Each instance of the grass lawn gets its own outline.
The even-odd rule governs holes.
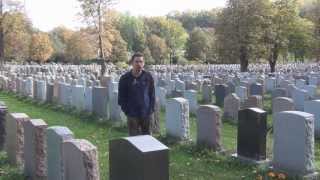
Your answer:
[[[191,133],[192,141],[183,143],[175,143],[171,140],[165,137],[164,118],[165,114],[162,110],[161,117],[161,134],[155,136],[160,140],[170,147],[170,179],[175,180],[199,180],[228,179],[232,180],[237,179],[246,179],[250,180],[257,179],[258,175],[266,176],[266,170],[257,168],[252,166],[244,165],[237,161],[232,159],[229,155],[218,155],[208,149],[200,148],[195,145],[196,133],[196,124],[194,115],[190,116]],[[32,118],[40,118],[46,121],[49,126],[66,126],[74,132],[76,138],[81,138],[86,139],[98,147],[99,153],[100,172],[102,180],[108,179],[108,140],[116,138],[127,136],[127,129],[124,127],[116,127],[108,123],[100,123],[97,118],[91,115],[77,112],[74,110],[61,107],[50,104],[41,104],[29,99],[19,97],[11,93],[4,92],[0,92],[0,100],[5,102],[8,107],[10,112],[19,112],[28,114]],[[236,139],[237,129],[235,125],[224,121],[222,132],[222,139],[223,145],[226,150],[227,154],[234,152],[236,148]],[[0,180],[6,180],[23,179],[21,173],[16,168],[8,166],[5,153],[0,153]],[[318,171],[320,167],[320,144],[318,140],[315,147],[316,151],[316,162]],[[268,123],[271,124],[270,107],[271,109],[270,95],[265,98],[265,109],[269,112]],[[268,135],[268,154],[271,158],[272,142],[272,135]]]

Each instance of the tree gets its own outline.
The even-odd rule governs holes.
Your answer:
[[[17,61],[21,61],[25,60],[29,58],[29,46],[31,38],[31,32],[32,30],[31,23],[23,13],[16,11],[12,11],[8,12],[4,13],[5,18],[4,18],[2,23],[3,27],[4,39],[5,44],[4,45],[4,57],[5,59],[9,59]]]
[[[53,52],[53,50],[48,33],[38,32],[32,35],[30,47],[30,59],[36,61],[37,61],[40,63],[42,63],[49,59]]]
[[[54,51],[52,58],[53,59],[56,61],[65,62],[67,61],[66,56],[66,48],[67,44],[74,32],[71,30],[66,28],[66,27],[61,26],[55,28],[49,33],[50,39],[51,40]]]
[[[82,14],[89,26],[94,26],[97,37],[99,50],[98,56],[101,60],[101,67],[102,65],[101,71],[101,75],[105,74],[106,68],[106,66],[104,62],[105,60],[105,54],[103,46],[103,33],[104,35],[103,28],[103,24],[106,20],[107,22],[106,16],[105,16],[108,9],[108,8],[116,2],[115,0],[78,0],[80,3],[82,10]]]
[[[65,48],[66,58],[69,60],[74,63],[79,63],[80,61],[92,59],[95,57],[95,50],[91,44],[85,31],[81,30],[80,31],[74,32],[71,36],[66,43],[66,50]]]
[[[294,27],[293,25],[297,22],[298,18],[298,7],[297,0],[275,0],[272,5],[273,13],[271,19],[271,23],[269,27],[265,32],[266,34],[265,39],[266,37],[266,46],[269,53],[268,60],[270,67],[271,72],[275,72],[275,67],[280,54],[285,53],[288,49],[289,37]]]
[[[146,46],[146,34],[145,36],[146,31],[144,23],[142,19],[126,14],[121,16],[119,27],[119,30],[123,38],[127,43],[129,52],[130,51],[139,52],[143,52]]]
[[[236,62],[240,61],[241,68],[241,72],[248,71],[249,60],[255,60],[259,58],[259,52],[262,48],[261,43],[263,37],[263,33],[266,26],[268,17],[270,13],[270,8],[269,1],[263,0],[229,0],[227,3],[227,7],[219,14],[218,19],[218,24],[216,29],[217,41],[219,45],[217,49],[220,61],[225,62]]]
[[[195,28],[190,34],[186,46],[186,58],[190,60],[203,61],[203,62],[206,61],[206,57],[208,53],[211,48],[211,43],[212,39],[210,35],[202,29],[200,28]]]
[[[168,57],[168,48],[166,44],[165,40],[154,34],[153,34],[148,37],[148,50],[149,50],[152,57],[155,62],[153,63],[158,64],[164,64],[164,60]]]

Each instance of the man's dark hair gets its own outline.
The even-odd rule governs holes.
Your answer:
[[[143,57],[143,54],[141,52],[137,52],[133,54],[130,60],[130,63],[132,63],[135,58],[138,57]]]

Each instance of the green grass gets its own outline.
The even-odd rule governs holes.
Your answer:
[[[164,110],[161,113],[161,134],[155,136],[162,142],[170,147],[170,179],[175,180],[200,180],[223,179],[246,179],[251,180],[256,179],[258,174],[266,174],[264,169],[257,169],[257,167],[242,164],[236,160],[232,159],[229,155],[219,155],[214,152],[204,148],[200,148],[195,145],[196,133],[196,119],[194,115],[190,115],[190,123],[191,141],[183,143],[177,143],[165,137],[164,118]],[[99,153],[100,173],[103,180],[108,179],[108,141],[111,139],[127,136],[127,129],[124,127],[118,127],[108,123],[102,123],[95,117],[89,114],[77,112],[73,109],[57,106],[50,104],[41,104],[29,99],[19,97],[11,93],[4,92],[0,92],[0,100],[5,102],[11,112],[20,112],[28,114],[32,118],[40,118],[46,121],[49,126],[59,125],[60,126],[66,126],[74,132],[76,138],[81,138],[86,139],[98,147]],[[236,140],[237,130],[236,125],[228,122],[224,122],[222,132],[222,142],[227,153],[235,152],[236,147]],[[7,165],[5,154],[0,154],[0,179],[8,179],[12,180],[17,179],[23,179],[20,172],[13,167]],[[319,170],[320,164],[320,144],[318,141],[315,148],[316,150],[316,164]],[[270,112],[271,104],[270,97],[267,96],[264,102],[267,112]],[[272,136],[268,135],[268,155],[271,155]],[[268,125],[273,124],[270,114],[268,120]]]

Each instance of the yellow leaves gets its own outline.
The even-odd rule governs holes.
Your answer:
[[[53,50],[51,42],[48,34],[47,33],[39,32],[40,33],[35,33],[32,35],[30,47],[30,58],[33,60],[41,62],[44,62],[49,59],[53,52]]]

